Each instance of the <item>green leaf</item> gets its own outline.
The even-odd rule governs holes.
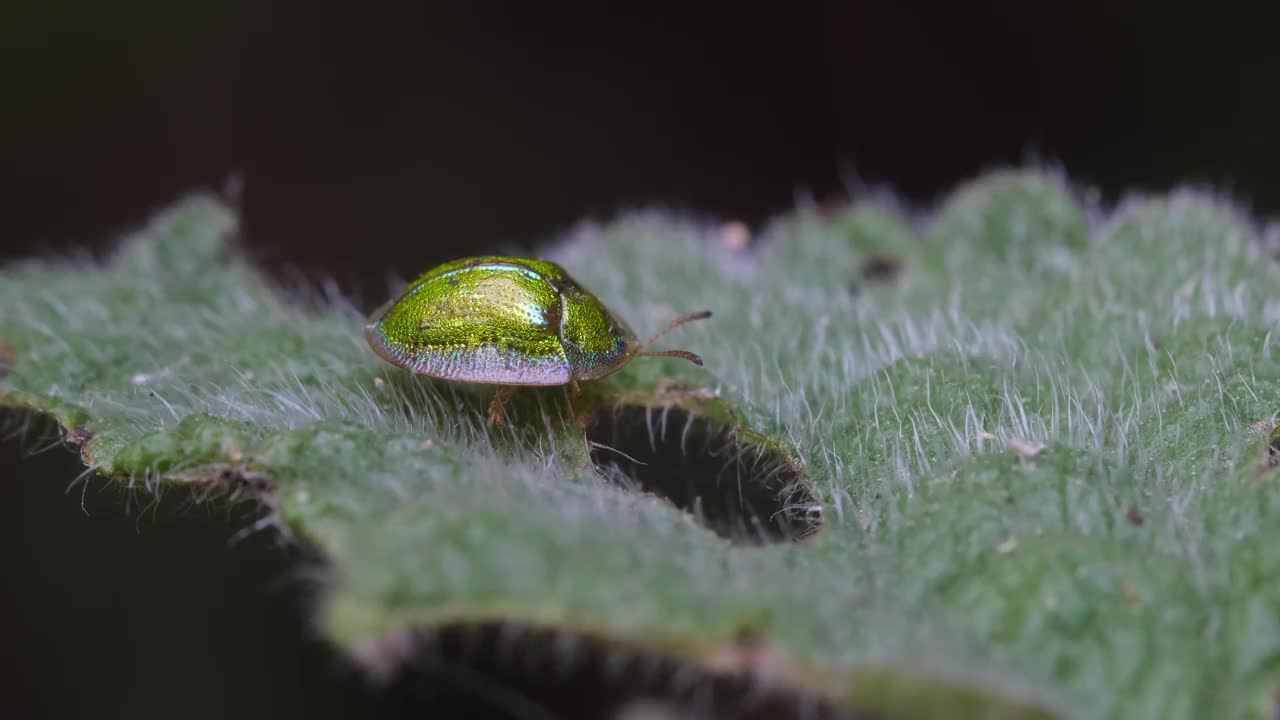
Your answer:
[[[519,391],[504,429],[484,423],[491,389],[416,378],[379,360],[364,344],[361,315],[338,300],[306,301],[278,292],[231,248],[236,216],[217,197],[192,195],[156,217],[103,266],[39,261],[8,267],[0,277],[0,405],[54,418],[88,464],[105,476],[160,491],[175,482],[259,498],[265,527],[316,547],[329,563],[318,627],[375,673],[393,671],[424,644],[459,634],[550,649],[552,659],[620,666],[641,657],[670,671],[655,683],[601,670],[621,694],[687,696],[691,684],[719,688],[717,698],[784,698],[891,718],[1244,717],[1269,710],[1280,664],[1276,469],[1267,441],[1280,405],[1280,369],[1270,347],[1280,319],[1280,274],[1246,221],[1216,201],[1186,193],[1130,202],[1109,216],[1084,207],[1058,177],[1025,171],[986,175],[956,192],[925,222],[912,222],[880,204],[780,218],[754,248],[723,242],[705,228],[650,213],[584,229],[546,252],[645,335],[680,311],[711,307],[716,316],[670,338],[704,356],[706,368],[643,357],[572,398],[561,387]]]

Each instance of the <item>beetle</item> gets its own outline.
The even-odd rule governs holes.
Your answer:
[[[685,350],[648,351],[647,346],[680,325],[712,316],[709,309],[680,315],[647,340],[641,343],[630,326],[554,262],[502,256],[464,257],[433,268],[411,283],[400,295],[374,311],[366,321],[365,334],[369,346],[379,357],[410,372],[449,381],[500,386],[487,409],[490,426],[503,426],[503,408],[519,386],[568,386],[576,395],[579,382],[601,378],[617,371],[637,356],[678,357],[702,366],[702,357]]]

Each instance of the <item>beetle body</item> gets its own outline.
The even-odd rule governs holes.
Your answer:
[[[366,338],[372,350],[385,360],[412,372],[455,382],[518,386],[561,386],[602,377],[616,371],[638,354],[678,356],[702,364],[699,357],[685,351],[646,354],[631,327],[576,281],[559,265],[546,261],[497,256],[463,258],[435,267],[407,287],[398,297],[373,313],[366,326]],[[666,329],[711,314],[704,311],[680,318]]]

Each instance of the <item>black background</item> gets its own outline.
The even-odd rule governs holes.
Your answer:
[[[245,244],[254,257],[274,270],[332,276],[365,306],[384,299],[387,273],[414,274],[449,256],[544,242],[585,216],[605,219],[623,209],[654,205],[755,224],[794,205],[798,196],[834,199],[865,183],[889,185],[921,205],[984,168],[1034,161],[1056,162],[1112,199],[1125,188],[1160,189],[1189,180],[1228,192],[1265,218],[1280,209],[1280,134],[1277,129],[1275,21],[1222,2],[1183,13],[1174,4],[1074,3],[1051,8],[1021,2],[737,5],[638,2],[630,7],[409,3],[143,2],[8,4],[0,12],[0,259],[110,244],[115,237],[185,190],[244,177]],[[246,517],[212,513],[126,511],[95,482],[81,514],[81,486],[63,493],[80,468],[61,449],[25,459],[35,441],[0,443],[0,659],[5,665],[0,711],[5,717],[262,717],[390,715],[408,701],[367,691],[310,632],[305,620],[310,594],[291,572],[290,556],[263,537],[225,547]]]

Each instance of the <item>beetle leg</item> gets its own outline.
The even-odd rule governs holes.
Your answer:
[[[586,412],[587,408],[580,406],[578,401],[581,399],[581,391],[579,383],[576,379],[570,379],[568,384],[566,393],[570,412],[576,425],[585,433],[591,422],[591,418],[590,413]]]
[[[592,467],[591,455],[592,443],[586,432],[591,425],[592,417],[585,407],[580,406],[581,392],[580,386],[576,378],[571,378],[567,384],[565,390],[569,413],[573,422],[581,433],[584,446],[584,470],[588,470]]]
[[[505,425],[504,409],[516,389],[516,386],[507,386],[499,386],[489,406],[488,413],[488,423],[491,427],[500,428]]]

